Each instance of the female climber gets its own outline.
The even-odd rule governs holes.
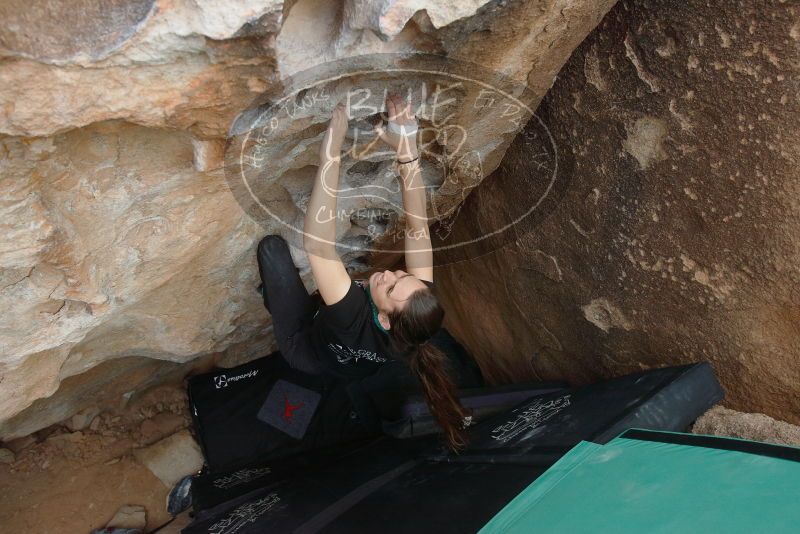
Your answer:
[[[286,241],[277,236],[267,236],[259,243],[257,255],[265,305],[272,315],[274,333],[281,353],[294,369],[315,374],[329,373],[352,381],[378,374],[385,366],[400,365],[411,371],[409,375],[417,378],[429,408],[443,430],[446,443],[453,451],[465,446],[465,426],[469,420],[455,393],[455,387],[446,370],[444,354],[429,341],[440,328],[444,313],[433,289],[433,255],[427,218],[426,198],[416,143],[417,124],[408,103],[395,94],[386,98],[388,128],[381,123],[377,129],[380,139],[391,147],[397,155],[396,168],[399,175],[407,226],[404,241],[406,270],[388,270],[373,273],[367,281],[352,281],[335,249],[337,203],[341,150],[348,124],[348,115],[343,102],[336,106],[320,147],[320,161],[304,221],[304,246],[313,276],[323,302],[317,310],[313,300],[308,294],[292,261]]]

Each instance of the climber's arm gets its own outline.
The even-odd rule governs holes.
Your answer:
[[[433,256],[427,212],[425,185],[422,179],[420,163],[418,159],[411,163],[398,163],[398,168],[401,180],[403,202],[406,220],[406,230],[404,239],[406,267],[407,272],[422,280],[433,282]],[[410,150],[402,155],[398,153],[399,161],[408,161],[419,157],[415,143],[412,139]]]
[[[336,233],[337,197],[342,143],[347,126],[347,114],[342,103],[334,109],[329,127],[324,136],[320,153],[320,164],[317,171],[310,199],[307,206],[304,224],[304,247],[307,252],[312,273],[323,300],[328,306],[341,300],[347,293],[351,285],[351,281],[342,262],[335,249]]]
[[[425,187],[421,174],[419,162],[419,155],[416,143],[417,120],[413,113],[409,102],[397,94],[387,94],[386,105],[390,128],[385,128],[382,122],[376,130],[380,138],[396,151],[398,162],[417,160],[412,163],[398,163],[398,171],[400,175],[406,224],[404,242],[406,266],[406,271],[422,280],[433,281],[433,256],[427,216]],[[400,131],[392,128],[391,122],[400,127]]]

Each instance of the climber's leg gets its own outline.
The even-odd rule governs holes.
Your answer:
[[[324,369],[314,353],[309,337],[309,328],[316,310],[312,299],[308,294],[291,257],[287,243],[280,236],[270,235],[260,241],[257,251],[257,258],[263,289],[264,305],[272,316],[274,334],[280,350],[286,360],[293,368],[310,373],[320,373]]]

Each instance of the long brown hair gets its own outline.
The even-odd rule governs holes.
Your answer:
[[[405,357],[411,369],[420,381],[427,405],[444,432],[445,439],[449,448],[455,451],[462,449],[466,444],[465,419],[467,413],[457,397],[456,389],[448,373],[445,355],[431,343],[430,338],[440,329],[444,316],[444,311],[433,291],[429,288],[414,291],[402,309],[389,315],[391,327],[389,334],[396,351]]]

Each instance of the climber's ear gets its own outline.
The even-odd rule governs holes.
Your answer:
[[[384,329],[388,331],[391,327],[389,319],[387,315],[383,312],[379,312],[378,316],[378,320],[381,325]]]

